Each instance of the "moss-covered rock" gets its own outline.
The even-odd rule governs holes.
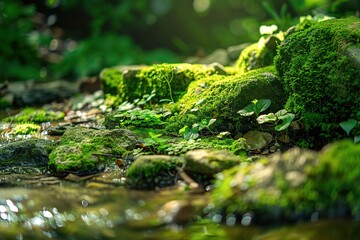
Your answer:
[[[302,31],[298,31],[289,35],[283,42],[279,48],[277,57],[275,59],[275,64],[280,76],[284,82],[285,89],[290,96],[287,102],[287,109],[294,112],[300,112],[306,128],[309,129],[309,133],[312,138],[313,143],[317,142],[321,144],[343,136],[345,134],[339,126],[339,123],[352,118],[360,122],[360,73],[359,55],[360,51],[360,20],[357,18],[347,18],[345,19],[332,19],[316,23]],[[360,124],[352,131],[356,135],[360,134]]]
[[[56,145],[53,141],[37,139],[26,139],[6,144],[2,143],[0,149],[0,169],[10,168],[16,166],[21,166],[42,167],[47,166],[49,159],[48,157],[50,153]]]
[[[216,73],[215,67],[207,67],[202,65],[180,64],[159,64],[159,65],[132,67],[114,67],[105,69],[101,72],[100,76],[105,94],[115,95],[117,98],[116,103],[118,104],[124,101],[132,101],[141,97],[145,94],[148,94],[155,90],[157,95],[153,98],[157,100],[164,99],[177,100],[181,93],[185,91],[189,83],[193,81]]]
[[[63,119],[65,115],[63,112],[44,109],[26,108],[25,108],[17,114],[13,116],[12,116],[2,119],[2,121],[7,122],[27,123],[31,122],[38,123],[46,122],[50,121],[50,122]]]
[[[224,170],[240,164],[241,162],[246,160],[246,158],[243,159],[235,155],[228,151],[224,150],[197,149],[199,150],[193,150],[186,153],[185,156],[186,164],[184,170],[191,173],[202,174],[206,175],[211,176]]]
[[[282,109],[287,97],[283,90],[283,86],[280,80],[277,76],[274,67],[269,67],[251,71],[247,73],[230,76],[214,76],[205,78],[192,82],[189,86],[187,92],[177,103],[179,114],[169,119],[169,128],[178,129],[186,125],[191,125],[194,123],[199,123],[204,119],[209,119],[213,118],[218,120],[213,125],[215,128],[221,125],[221,129],[230,129],[246,127],[242,125],[242,121],[249,120],[245,118],[240,118],[240,115],[236,113],[255,99],[267,98],[272,100],[272,104],[269,111],[275,111]]]
[[[49,168],[56,172],[61,172],[65,171],[83,174],[94,172],[101,170],[105,167],[108,159],[107,155],[112,155],[120,157],[130,150],[134,149],[136,145],[137,137],[127,130],[122,129],[106,130],[98,130],[81,127],[72,127],[67,129],[61,138],[59,146],[50,153]]]
[[[276,35],[272,35],[266,38],[262,37],[258,42],[251,45],[245,48],[241,53],[236,63],[239,72],[244,73],[248,71],[264,67],[273,65],[273,60],[276,54],[276,50],[277,46],[283,39],[283,33],[281,33]]]
[[[220,209],[233,213],[243,214],[247,212],[254,212],[256,221],[265,222],[279,220],[297,220],[303,218],[308,218],[315,212],[321,216],[336,217],[342,217],[348,215],[350,211],[354,216],[360,213],[360,192],[356,186],[360,180],[360,172],[358,166],[360,159],[360,145],[347,141],[342,141],[327,147],[319,154],[314,151],[296,148],[291,149],[282,154],[278,153],[253,163],[245,163],[218,174],[212,195],[215,205]]]
[[[175,157],[164,155],[142,155],[137,158],[132,164],[127,171],[127,183],[130,188],[139,189],[153,189],[157,187],[162,187],[174,185],[177,172],[176,168],[184,166],[184,159],[180,157]]]

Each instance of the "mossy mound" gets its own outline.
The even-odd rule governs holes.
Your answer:
[[[116,104],[119,104],[125,101],[132,101],[152,92],[152,91],[156,91],[155,100],[168,99],[175,102],[181,94],[185,91],[190,82],[216,73],[215,67],[207,67],[202,65],[180,64],[159,64],[159,65],[132,67],[114,67],[105,69],[101,72],[100,77],[105,94],[116,96]]]
[[[327,147],[319,154],[313,151],[296,148],[291,149],[282,154],[278,153],[253,163],[246,163],[218,174],[212,194],[213,201],[218,208],[232,213],[243,214],[247,212],[253,212],[254,221],[262,222],[270,222],[284,220],[290,220],[309,219],[314,212],[321,217],[341,217],[359,214],[360,206],[360,192],[356,187],[360,179],[360,172],[357,167],[360,160],[360,145],[347,141],[342,141]]]
[[[175,180],[177,173],[176,167],[182,167],[184,164],[184,159],[180,157],[175,157],[164,155],[144,155],[137,158],[132,164],[127,171],[127,182],[129,187],[135,189],[153,189],[157,187],[164,187],[173,185],[176,183]]]
[[[46,122],[50,121],[50,122],[59,120],[63,119],[65,115],[63,112],[44,109],[26,108],[25,108],[17,114],[13,116],[11,116],[3,119],[1,120],[5,122],[30,123],[28,122],[39,123]]]
[[[272,104],[268,111],[276,111],[283,108],[288,96],[284,93],[282,83],[276,74],[274,66],[260,69],[251,71],[247,73],[230,76],[221,76],[217,75],[201,79],[193,82],[189,85],[187,93],[177,103],[179,114],[169,119],[167,128],[175,130],[187,125],[191,125],[195,123],[199,123],[204,119],[217,119],[217,121],[213,124],[215,128],[221,126],[222,130],[230,130],[235,128],[240,129],[246,126],[241,122],[249,120],[245,118],[240,118],[240,115],[236,113],[255,99],[267,98],[272,100]]]
[[[360,52],[360,20],[357,18],[347,18],[345,19],[332,19],[316,23],[302,31],[300,31],[290,34],[283,42],[278,50],[278,54],[275,59],[275,64],[280,76],[284,82],[285,89],[289,95],[286,108],[293,112],[300,112],[306,128],[308,129],[313,143],[318,142],[320,146],[334,139],[342,138],[345,134],[338,124],[351,118],[355,119],[360,123],[360,60],[359,56]],[[360,124],[353,131],[354,135],[360,135]]]
[[[122,129],[106,130],[100,130],[90,129],[83,127],[72,127],[67,129],[60,139],[59,146],[51,152],[49,164],[50,169],[56,172],[72,172],[80,174],[90,173],[102,170],[110,159],[114,161],[117,157],[120,158],[127,152],[135,148],[137,137],[127,130]]]
[[[8,168],[16,166],[37,167],[42,167],[47,166],[49,160],[48,156],[53,149],[56,145],[53,141],[37,139],[27,139],[5,144],[1,143],[0,152],[0,169]]]

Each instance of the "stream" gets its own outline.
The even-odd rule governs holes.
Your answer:
[[[315,239],[319,240],[340,239],[357,239],[360,234],[360,222],[341,219],[315,220],[304,223],[264,226],[247,226],[246,221],[237,219],[233,216],[228,216],[224,219],[208,210],[207,199],[207,194],[183,191],[176,188],[171,188],[154,191],[141,191],[129,190],[114,181],[114,176],[108,177],[104,173],[89,179],[71,177],[66,180],[44,174],[11,174],[1,173],[0,178],[0,240],[11,239],[170,239],[271,239]],[[194,216],[194,206],[202,207],[206,217]],[[179,212],[175,205],[180,203],[185,203]],[[191,218],[195,220],[188,221]]]

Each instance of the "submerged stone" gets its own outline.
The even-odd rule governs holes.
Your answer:
[[[360,122],[360,69],[359,65],[360,39],[360,20],[357,18],[346,18],[344,19],[332,19],[316,23],[302,31],[299,31],[288,35],[279,48],[277,57],[275,59],[275,64],[280,76],[284,83],[285,89],[289,96],[287,103],[287,109],[293,112],[299,112],[310,137],[309,141],[316,145],[317,144],[321,146],[332,140],[344,137],[347,134],[338,126],[342,122],[352,118]],[[360,125],[358,124],[351,133],[355,136],[360,134]]]
[[[98,130],[81,127],[68,127],[60,140],[59,146],[52,151],[50,155],[49,168],[56,172],[70,172],[83,174],[100,171],[105,167],[109,160],[115,161],[117,157],[120,158],[127,153],[126,152],[135,148],[137,140],[137,137],[128,130],[123,129],[105,130]]]
[[[57,145],[52,141],[40,139],[26,139],[6,144],[2,143],[0,147],[0,169],[4,169],[16,166],[37,167],[42,167],[47,166],[49,159],[48,157],[52,149]]]
[[[182,167],[184,164],[184,159],[181,157],[176,157],[164,155],[141,155],[132,163],[127,172],[127,183],[130,188],[139,189],[153,189],[157,187],[164,187],[168,186],[175,185],[176,181],[177,171],[176,167]]]
[[[360,159],[360,145],[347,141],[342,141],[326,147],[319,153],[309,150],[297,148],[291,149],[284,153],[275,153],[268,158],[264,158],[252,163],[244,163],[218,174],[212,194],[213,201],[218,208],[232,213],[243,214],[253,211],[256,221],[261,222],[270,222],[282,220],[298,220],[304,218],[310,219],[311,215],[315,212],[321,216],[336,217],[342,217],[350,215],[356,216],[360,210],[360,192],[356,186],[360,179],[360,172],[358,166]]]

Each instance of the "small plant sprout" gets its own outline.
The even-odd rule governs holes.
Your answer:
[[[212,119],[208,120],[204,119],[199,123],[194,123],[190,129],[188,126],[185,126],[179,130],[179,134],[183,135],[185,140],[196,139],[200,137],[200,131],[204,129],[207,129],[211,134],[212,132],[210,128],[210,127],[216,120],[217,119]]]
[[[340,127],[346,132],[347,136],[349,136],[352,129],[356,126],[357,122],[357,120],[351,118],[346,121],[344,121],[340,123]]]
[[[292,113],[287,112],[287,110],[283,109],[275,113],[270,113],[265,115],[261,115],[256,119],[259,124],[268,123],[272,123],[276,126],[273,128],[277,131],[282,131],[287,129],[290,125],[295,117],[296,116]]]
[[[256,117],[259,117],[259,114],[264,111],[268,109],[271,104],[271,100],[269,99],[258,99],[260,100],[254,99],[251,103],[239,111],[237,113],[244,117],[253,115],[255,112]]]
[[[358,123],[358,121],[354,119],[351,118],[346,121],[344,121],[339,124],[342,129],[346,132],[347,136],[350,136],[350,133],[355,127]],[[354,141],[355,143],[360,142],[360,135],[356,135],[355,137],[354,135]]]

